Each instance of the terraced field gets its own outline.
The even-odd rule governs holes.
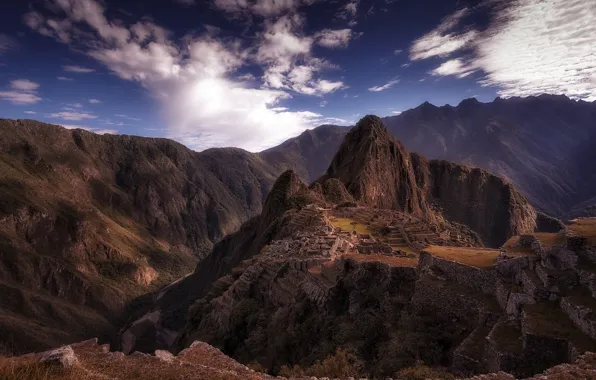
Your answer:
[[[495,265],[499,253],[499,249],[474,248],[460,247],[438,246],[431,245],[423,250],[435,256],[454,261],[464,264],[480,268],[489,268]]]
[[[569,225],[569,230],[579,236],[587,237],[591,244],[596,244],[596,218],[578,218],[571,220],[571,225]]]
[[[359,234],[373,234],[374,230],[373,230],[368,226],[361,223],[357,222],[353,219],[349,218],[343,218],[331,217],[330,222],[334,227],[338,227],[344,231],[351,232],[355,231]]]
[[[550,247],[554,245],[559,245],[564,243],[564,236],[557,233],[533,233],[532,235],[537,237],[544,246]],[[519,253],[527,253],[531,252],[531,249],[527,248],[514,247],[519,241],[519,236],[512,236],[503,246],[507,251]]]

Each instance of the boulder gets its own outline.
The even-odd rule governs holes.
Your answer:
[[[71,368],[78,364],[78,360],[76,356],[74,351],[71,346],[65,346],[60,348],[43,353],[41,357],[40,362],[54,366],[58,366],[64,368]]]

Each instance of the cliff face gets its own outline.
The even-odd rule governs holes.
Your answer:
[[[43,348],[110,332],[128,301],[190,272],[199,258],[205,256],[222,237],[234,231],[246,220],[260,212],[267,193],[276,176],[276,170],[255,155],[236,149],[196,153],[170,140],[123,136],[100,135],[26,120],[0,120],[0,282],[4,307],[0,314],[0,340],[11,343],[9,349],[18,351]]]
[[[534,232],[536,228],[536,212],[526,200],[512,185],[497,177],[481,169],[469,167],[439,160],[433,160],[429,162],[421,159],[414,161],[424,165],[416,168],[419,185],[424,188],[430,199],[447,219],[467,225],[479,234],[488,245],[496,247],[501,245],[511,236]]]
[[[338,178],[358,202],[373,207],[394,209],[430,219],[441,215],[449,220],[467,225],[479,234],[488,245],[495,246],[502,244],[511,236],[519,234],[533,232],[536,226],[536,213],[521,194],[503,180],[483,170],[438,160],[429,161],[419,154],[409,154],[401,144],[391,136],[380,119],[374,116],[366,116],[349,132],[325,175],[319,182],[332,178]]]

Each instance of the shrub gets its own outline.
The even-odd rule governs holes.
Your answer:
[[[299,365],[295,365],[292,367],[285,365],[284,365],[280,368],[279,375],[279,376],[289,378],[298,378],[306,376],[304,371]]]
[[[337,378],[344,379],[350,377],[361,377],[362,375],[363,363],[352,353],[342,349],[338,348],[335,353],[335,354],[323,360],[322,362],[318,361],[312,366],[305,371],[308,376]]]
[[[442,370],[436,369],[426,366],[422,364],[417,364],[416,366],[410,367],[399,371],[395,378],[401,380],[415,380],[438,379],[454,379],[455,377],[451,374]]]

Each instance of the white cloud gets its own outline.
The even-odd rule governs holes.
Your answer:
[[[320,107],[324,107],[329,103],[325,100],[324,100],[320,102],[319,105]]]
[[[432,31],[418,39],[413,43],[410,49],[410,59],[415,60],[425,59],[436,56],[444,57],[449,55],[468,46],[473,41],[477,34],[476,30],[472,30],[461,33],[454,33],[453,30],[458,24],[462,18],[469,14],[469,8],[464,8],[447,17]]]
[[[324,60],[311,57],[312,44],[316,38],[301,35],[300,31],[304,21],[300,16],[283,16],[274,23],[268,23],[255,57],[257,61],[267,67],[263,76],[265,84],[270,89],[290,89],[301,94],[318,96],[344,88],[343,82],[317,78],[317,73],[323,70],[336,67]]]
[[[403,50],[401,49],[398,49],[394,50],[394,55],[400,55],[398,54],[402,53]]]
[[[596,3],[592,1],[574,0],[520,0],[513,2],[496,0],[485,3],[493,8],[493,17],[485,31],[480,32],[471,30],[458,35],[447,33],[459,24],[466,11],[459,11],[449,17],[436,29],[415,42],[410,51],[413,59],[427,58],[445,51],[454,52],[463,48],[471,48],[471,53],[465,56],[448,60],[432,71],[432,75],[452,75],[462,78],[479,69],[486,75],[478,82],[484,86],[498,87],[498,94],[505,97],[538,95],[544,93],[564,94],[574,99],[596,100],[596,15]],[[427,41],[428,46],[434,45],[427,40],[439,41],[445,40],[447,48],[436,46],[431,49],[422,49],[420,41]]]
[[[95,119],[98,117],[97,116],[84,112],[63,111],[63,112],[52,113],[47,115],[47,117],[52,118],[59,118],[65,120],[74,121],[78,121],[88,119]]]
[[[94,69],[92,69],[80,66],[72,65],[65,65],[67,66],[63,66],[64,71],[78,73],[91,73],[97,71]]]
[[[11,81],[11,87],[13,90],[27,92],[31,92],[35,91],[39,88],[39,84],[26,79],[19,79]]]
[[[385,84],[380,86],[375,86],[368,89],[369,91],[374,92],[378,92],[386,90],[390,88],[394,85],[398,83],[399,83],[399,79],[394,79],[392,80],[391,80]]]
[[[41,99],[37,94],[37,89],[39,88],[39,84],[26,79],[18,79],[10,82],[10,91],[0,91],[0,99],[6,100],[16,105],[21,105],[34,104],[40,101]]]
[[[59,76],[55,78],[58,80],[63,81],[73,81],[73,79],[66,77]]]
[[[80,103],[71,103],[66,105],[68,106],[66,107],[71,108],[83,108],[83,105]]]
[[[468,76],[476,70],[475,68],[465,63],[460,59],[453,59],[445,62],[435,69],[429,73],[436,76],[444,76],[453,75],[462,78]]]
[[[412,65],[409,63],[405,63],[401,65],[402,68],[406,68]]]
[[[89,99],[88,102],[92,104],[98,104],[102,103],[102,101],[97,99]]]
[[[265,21],[264,30],[248,40],[253,46],[246,47],[236,39],[219,39],[212,34],[186,36],[180,43],[173,41],[171,33],[148,21],[129,26],[111,22],[105,16],[103,7],[94,0],[47,0],[50,4],[63,10],[71,24],[64,23],[61,32],[66,31],[72,37],[69,44],[99,61],[120,78],[136,82],[146,88],[161,105],[161,113],[168,128],[168,137],[174,138],[195,149],[202,149],[214,146],[236,146],[255,151],[269,147],[301,132],[304,128],[314,126],[322,120],[322,115],[308,111],[292,111],[283,108],[282,101],[290,98],[294,92],[318,96],[345,88],[343,82],[319,77],[322,71],[336,67],[326,61],[312,56],[312,46],[315,41],[314,35],[305,35],[303,21],[299,16],[287,14],[278,18],[276,22]],[[237,80],[239,68],[255,64],[261,65],[264,71],[261,88],[253,88],[255,84]],[[259,12],[269,12],[269,5],[287,9],[289,2],[256,1],[249,4],[262,6]],[[47,27],[48,20],[39,15],[36,23],[29,25],[42,34],[42,28]],[[82,119],[86,113],[64,112],[54,116]],[[83,25],[87,36],[83,42],[76,39]],[[49,35],[64,43],[55,30]],[[250,3],[239,0],[235,3],[240,7]],[[222,7],[224,2],[218,1],[215,5]]]
[[[316,34],[317,43],[322,46],[330,48],[343,47],[347,47],[352,36],[352,30],[350,29],[333,30],[329,29],[326,29]]]
[[[34,111],[24,111],[25,114],[31,114],[32,115],[37,113]]]
[[[392,111],[392,113],[396,115],[399,115],[403,112],[401,111]]]

